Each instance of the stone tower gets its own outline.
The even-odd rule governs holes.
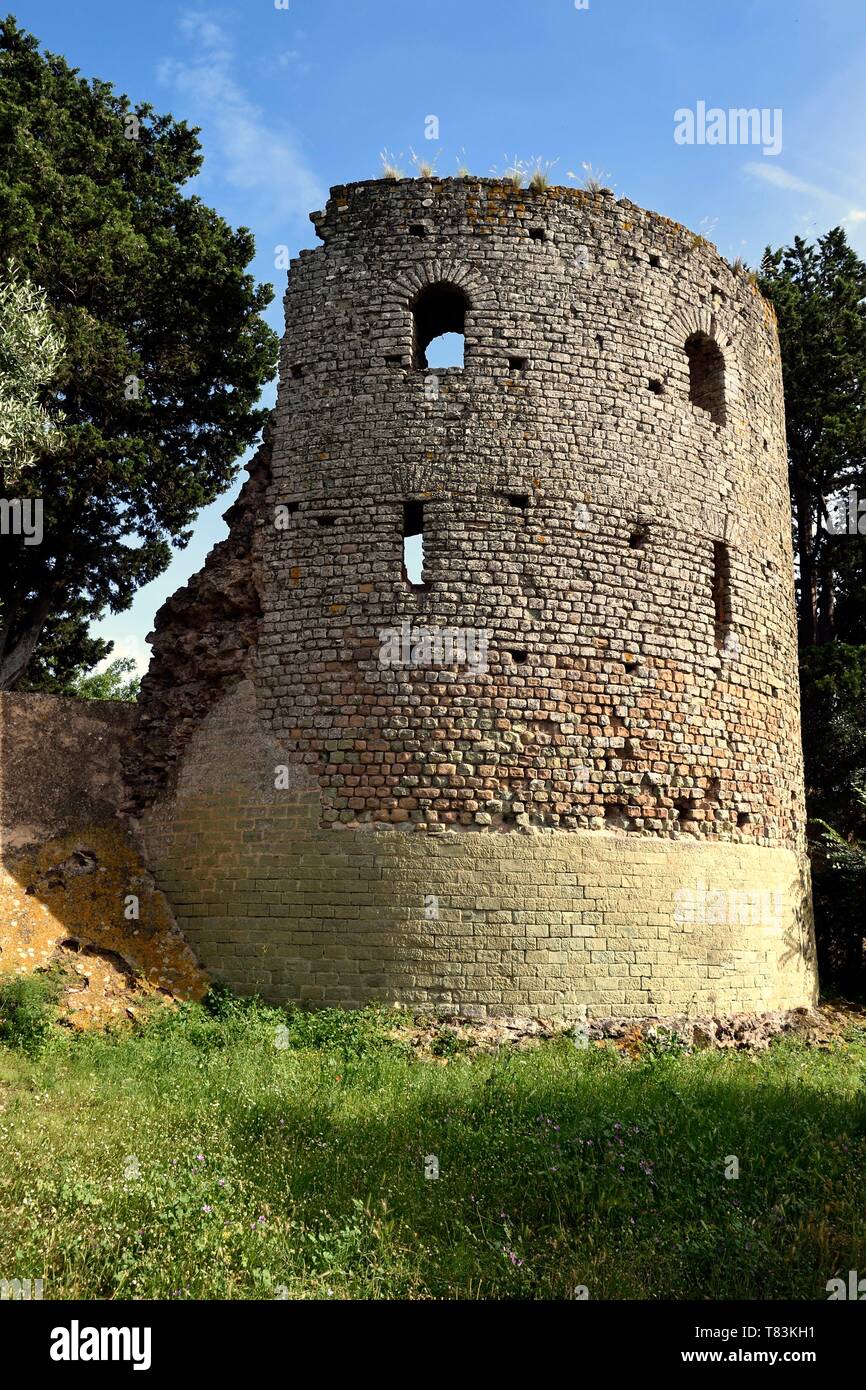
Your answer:
[[[134,783],[140,829],[156,875],[204,966],[235,987],[275,998],[357,1006],[375,998],[469,1014],[662,1015],[773,1009],[813,1003],[815,980],[804,828],[791,534],[779,349],[773,312],[750,280],[684,227],[605,193],[521,190],[500,181],[470,178],[339,185],[312,220],[323,245],[291,263],[277,409],[220,547],[160,613],[142,699],[142,737]],[[464,335],[464,367],[428,368],[428,344],[442,332]],[[409,578],[403,541],[423,542],[423,574]]]

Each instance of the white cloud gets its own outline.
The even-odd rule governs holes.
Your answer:
[[[205,158],[203,176],[208,183],[218,176],[239,194],[238,213],[241,221],[277,232],[283,230],[286,220],[300,217],[305,223],[310,210],[323,205],[326,193],[291,131],[267,120],[261,109],[247,97],[235,74],[235,58],[232,43],[224,28],[201,12],[188,11],[181,16],[180,29],[191,45],[186,59],[167,59],[159,66],[158,77],[183,99],[190,123],[201,126]]]
[[[114,644],[112,652],[96,665],[95,672],[101,672],[119,658],[132,658],[136,668],[133,674],[140,676],[144,675],[147,671],[151,655],[150,650],[136,633],[128,633],[122,636],[116,636],[112,638]],[[106,635],[100,633],[94,628],[90,635]]]
[[[750,161],[745,166],[746,172],[760,178],[773,185],[787,190],[808,194],[825,199],[833,199],[838,197],[827,190],[809,183],[790,173],[777,165],[769,165],[755,161]]]
[[[844,206],[843,195],[810,183],[776,165],[770,165],[753,161],[745,165],[746,172],[776,187],[792,192],[803,194],[831,206],[821,213],[822,218],[828,216],[835,218],[844,226],[854,228],[866,221],[866,209],[851,208],[844,217],[840,217],[838,211],[839,205]],[[801,214],[800,219],[801,228],[810,229],[816,227],[815,214],[818,210],[811,206],[808,211]],[[833,203],[837,206],[837,211],[832,210]]]

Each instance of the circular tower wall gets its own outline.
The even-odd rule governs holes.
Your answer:
[[[470,1012],[640,1015],[783,1008],[813,1001],[814,964],[806,873],[791,539],[780,362],[774,315],[751,281],[685,228],[606,194],[518,190],[495,180],[378,181],[336,188],[314,223],[324,244],[291,264],[268,494],[259,516],[261,629],[240,683],[225,691],[188,744],[169,800],[149,813],[151,847],[176,900],[194,900],[183,923],[205,963],[234,983],[285,998],[359,1004],[376,997]],[[425,365],[431,338],[464,331],[464,367],[436,370]],[[406,534],[423,537],[423,582],[412,582],[402,561]],[[193,876],[203,842],[214,877],[203,904]]]

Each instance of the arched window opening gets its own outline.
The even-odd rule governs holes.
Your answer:
[[[429,286],[420,293],[413,306],[413,357],[415,369],[464,367],[464,354],[465,318],[468,301],[463,291],[452,284],[443,283]]]
[[[690,336],[685,345],[685,351],[688,358],[690,382],[689,398],[691,402],[709,414],[712,421],[718,424],[725,424],[725,367],[723,354],[717,343],[706,334],[699,332]]]

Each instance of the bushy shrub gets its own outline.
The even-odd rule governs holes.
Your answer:
[[[62,985],[60,977],[49,971],[25,976],[16,976],[0,980],[0,1044],[19,1049],[34,1057],[41,1052],[50,1038],[54,1021],[56,1005]]]

